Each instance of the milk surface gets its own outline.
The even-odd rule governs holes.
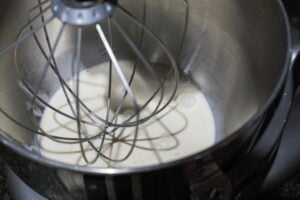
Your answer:
[[[102,144],[103,135],[92,140],[90,144],[86,142],[82,144],[88,160],[90,161],[97,160],[88,164],[83,158],[79,143],[73,144],[66,144],[57,142],[43,136],[39,136],[40,152],[44,157],[65,163],[84,166],[103,167],[139,167],[150,166],[177,160],[197,153],[213,145],[215,141],[215,124],[211,109],[204,95],[195,87],[191,84],[187,83],[181,83],[175,97],[167,108],[149,120],[139,125],[137,141],[131,155],[125,160],[121,162],[109,161],[101,156],[97,158],[97,153],[92,147],[98,148],[102,145],[101,153],[110,158],[116,160],[124,158],[130,150],[133,143],[134,136],[136,131],[135,127],[125,128],[119,128],[112,133],[113,128],[107,128],[111,133],[106,135]],[[108,107],[107,99],[108,93],[108,62],[81,72],[79,76],[80,82],[80,99],[96,114],[104,118],[113,118],[116,110],[116,106],[123,97],[124,89],[116,74],[113,78],[114,83],[112,90],[112,99],[118,99],[110,103],[109,115],[107,115]],[[56,112],[49,108],[46,108],[41,119],[40,126],[42,131],[54,136],[73,138],[79,138],[76,120],[64,116]],[[74,112],[76,107],[75,98],[68,92],[69,99],[72,103],[72,109],[68,104],[62,88],[60,88],[53,96],[49,102],[50,105],[71,116],[76,119]],[[147,82],[143,75],[137,72],[132,86],[133,90],[137,95],[137,99],[144,103],[148,98],[143,92],[148,90],[151,94],[150,86],[155,87],[155,83]],[[103,131],[103,126],[90,125],[81,123],[83,129],[82,138],[94,136]],[[126,111],[122,111],[114,122],[119,123],[127,119],[132,115],[132,101],[129,96],[123,105],[131,108]],[[80,113],[82,121],[102,123],[81,106]],[[155,109],[159,100],[158,94],[141,114],[140,118],[146,117]],[[132,66],[132,62],[126,61],[119,61],[127,78],[129,77]],[[76,79],[72,79],[67,83],[75,92],[76,84]],[[166,97],[170,95],[172,87],[166,89]],[[115,95],[118,91],[121,95]]]

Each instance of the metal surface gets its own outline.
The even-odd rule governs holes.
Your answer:
[[[46,199],[27,186],[20,178],[16,176],[12,170],[7,166],[6,165],[5,172],[8,186],[10,190],[11,198],[12,196],[13,200],[48,200]]]
[[[293,47],[292,56],[292,66],[291,70],[294,72],[295,92],[293,100],[291,103],[292,108],[289,116],[287,120],[285,129],[282,137],[280,141],[278,149],[272,165],[268,171],[265,179],[259,191],[263,194],[267,194],[277,189],[278,188],[299,170],[300,163],[299,150],[299,144],[300,136],[299,132],[300,128],[299,124],[300,112],[300,98],[299,75],[300,65],[299,61],[300,45],[300,17],[299,10],[300,2],[286,0],[284,3],[289,15],[290,21],[292,28]]]
[[[296,95],[293,102],[292,101],[293,106],[291,110],[291,113],[288,119],[286,127],[284,131],[283,137],[280,142],[278,151],[274,159],[272,166],[268,172],[267,171],[266,177],[260,189],[261,193],[267,194],[273,191],[278,188],[299,170],[299,163],[300,161],[298,151],[299,153],[299,128],[300,128],[299,124],[300,98],[300,90],[298,86],[296,93]]]
[[[80,26],[92,25],[93,24],[98,23],[112,15],[115,9],[115,2],[111,1],[89,1],[55,0],[51,0],[51,7],[54,15],[55,15],[62,21],[69,24]]]
[[[258,194],[263,182],[267,175],[271,167],[275,167],[273,161],[275,155],[275,158],[277,154],[278,142],[279,144],[284,136],[285,138],[285,131],[290,111],[292,106],[292,102],[294,93],[294,86],[293,73],[291,69],[289,69],[289,73],[282,94],[278,103],[274,107],[274,111],[269,111],[270,119],[265,122],[266,123],[261,130],[261,135],[256,141],[254,146],[249,153],[245,154],[243,158],[238,161],[235,166],[226,173],[228,177],[234,185],[235,190],[239,191],[236,199],[241,200],[254,199]],[[276,179],[280,176],[276,176],[274,178]],[[288,152],[289,148],[284,151]]]
[[[181,73],[193,80],[207,97],[212,108],[216,122],[217,136],[216,144],[211,148],[194,156],[171,163],[146,168],[128,169],[104,168],[91,168],[67,165],[42,158],[39,154],[28,148],[33,143],[34,135],[11,122],[3,112],[7,113],[16,120],[21,121],[27,126],[34,127],[28,115],[25,102],[29,97],[19,88],[18,79],[14,70],[15,64],[29,66],[24,69],[26,80],[33,85],[37,83],[37,77],[43,70],[39,68],[46,62],[38,54],[38,50],[33,43],[24,43],[22,48],[18,47],[18,52],[5,55],[1,61],[0,70],[0,90],[1,94],[0,99],[1,106],[0,125],[2,134],[0,138],[3,144],[1,152],[6,155],[6,160],[18,175],[39,192],[45,194],[48,198],[55,191],[56,196],[51,199],[68,199],[72,195],[69,188],[76,188],[73,184],[65,180],[66,173],[85,181],[83,173],[94,174],[98,178],[106,178],[108,174],[115,174],[114,179],[118,180],[117,174],[129,174],[124,177],[131,177],[133,172],[137,174],[143,182],[146,191],[154,191],[157,196],[159,191],[150,187],[163,183],[160,188],[180,189],[185,190],[189,185],[188,180],[205,164],[204,160],[212,157],[220,167],[237,151],[243,141],[250,137],[255,125],[274,100],[283,84],[288,66],[290,53],[289,29],[284,11],[280,1],[269,0],[265,1],[258,0],[248,1],[232,0],[228,1],[206,0],[192,0],[130,1],[123,1],[123,7],[127,8],[140,20],[145,14],[145,25],[159,37],[170,51],[176,57]],[[26,14],[38,2],[28,0],[21,3],[17,0],[1,1],[0,6],[3,10],[0,14],[1,18],[0,49],[15,41],[19,31],[20,26],[27,23]],[[62,71],[70,68],[68,59],[74,55],[76,35],[76,30],[69,27],[64,32],[61,38],[62,44],[57,47],[56,55],[58,63],[63,64]],[[105,49],[98,49],[98,52],[90,51],[95,48],[94,42],[98,35],[91,31],[86,31],[84,35],[86,43],[82,45],[83,51],[89,59],[83,60],[86,66],[91,66],[105,58],[97,55]],[[157,51],[158,46],[152,43],[150,38],[144,38],[142,44],[145,54],[152,62],[165,63],[167,59],[161,52]],[[116,19],[122,24],[126,24],[126,30],[134,38],[139,38],[142,30],[134,27],[120,15],[116,12]],[[126,45],[120,41],[115,48],[118,56],[126,57]],[[48,84],[41,87],[44,92],[50,96],[57,89],[58,85]],[[50,39],[56,38],[59,23],[55,20],[49,25],[51,30]],[[54,187],[48,188],[41,184],[41,177],[46,177],[48,184]],[[52,83],[52,77],[48,77],[47,82]],[[59,176],[59,171],[63,171],[64,176]],[[114,36],[117,41],[121,40],[118,36]],[[81,185],[80,190],[86,189]],[[65,77],[71,75],[66,72]]]

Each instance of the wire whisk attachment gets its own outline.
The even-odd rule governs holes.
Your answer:
[[[179,74],[175,59],[172,54],[160,39],[146,25],[146,6],[143,7],[143,15],[138,17],[116,1],[103,1],[91,0],[87,1],[71,0],[37,0],[38,4],[27,12],[28,23],[21,28],[18,37],[12,44],[0,49],[0,58],[13,51],[16,62],[16,73],[19,81],[19,85],[27,97],[26,106],[31,115],[31,120],[34,126],[30,127],[15,119],[1,107],[1,112],[17,125],[39,136],[40,140],[46,138],[54,143],[75,147],[86,164],[93,164],[100,158],[107,162],[122,162],[129,158],[134,150],[139,139],[139,131],[142,126],[158,116],[170,105],[175,97],[178,86]],[[22,61],[30,58],[22,56],[22,52],[29,47],[38,49],[37,67],[32,68],[32,63]],[[112,156],[109,150],[115,143],[123,143],[127,146],[119,156]],[[145,41],[155,47],[156,51],[163,55],[160,63],[148,53],[149,48],[144,45]],[[54,102],[55,96],[59,96],[59,103]],[[124,22],[130,24],[130,28],[124,26]],[[49,120],[46,116],[52,115],[53,120]],[[50,128],[52,121],[56,123],[54,127]]]

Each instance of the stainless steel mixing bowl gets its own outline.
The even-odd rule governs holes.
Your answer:
[[[212,109],[215,120],[217,138],[213,147],[188,158],[164,165],[135,169],[116,169],[83,167],[68,165],[45,159],[31,147],[36,136],[17,125],[0,112],[1,140],[7,162],[32,186],[52,199],[71,198],[72,194],[63,191],[74,190],[85,191],[82,177],[85,172],[100,175],[141,173],[173,166],[184,165],[190,162],[196,162],[209,154],[214,150],[231,145],[231,149],[238,147],[237,137],[242,141],[249,136],[256,123],[275,99],[284,81],[288,65],[290,47],[289,42],[289,29],[284,11],[280,1],[274,0],[229,0],[225,1],[217,0],[119,0],[121,4],[141,20],[145,14],[145,25],[160,38],[176,58],[182,76],[189,76],[206,96]],[[31,85],[35,85],[42,72],[41,67],[45,62],[35,44],[32,40],[28,40],[0,60],[0,100],[1,110],[5,112],[28,127],[34,127],[30,118],[30,113],[25,105],[31,99],[22,88],[15,71],[16,65],[21,66],[26,79]],[[27,23],[28,11],[37,4],[36,0],[12,0],[0,2],[0,49],[15,41],[23,25]],[[101,54],[105,50],[94,42],[98,36],[92,29],[86,28],[83,33],[83,66],[90,67],[107,60],[107,55]],[[70,59],[74,54],[75,48],[76,32],[74,28],[68,27],[62,37],[56,53],[63,75],[66,79],[72,75],[68,73],[70,66]],[[153,62],[166,64],[166,57],[150,39],[145,37],[142,44],[143,53]],[[126,29],[129,35],[138,40],[142,31],[128,22],[117,9],[114,16]],[[121,58],[129,59],[133,56],[126,50],[126,46],[117,34],[113,33],[116,54]],[[50,75],[42,86],[42,91],[49,99],[59,87]],[[61,22],[57,21],[48,25],[51,40],[56,35]],[[79,184],[73,188],[67,180],[74,173],[70,171],[76,171]],[[51,189],[64,188],[55,196],[51,196]],[[219,158],[225,161],[228,156],[224,155]],[[43,177],[50,182],[42,181]]]

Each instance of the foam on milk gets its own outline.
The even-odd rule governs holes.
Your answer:
[[[95,167],[138,167],[154,165],[168,162],[180,159],[191,155],[201,151],[213,145],[215,141],[215,125],[213,115],[209,105],[204,95],[196,88],[191,84],[180,84],[175,98],[169,106],[156,116],[139,126],[138,139],[133,152],[127,160],[120,162],[114,162],[108,161],[100,157],[95,163],[89,165]],[[88,71],[82,71],[79,76],[81,81],[80,90],[80,99],[92,110],[100,116],[105,116],[107,110],[106,99],[108,83],[107,71],[108,62],[89,69]],[[77,165],[87,165],[82,156],[79,144],[64,144],[56,142],[44,136],[38,136],[39,144],[41,148],[41,153],[44,157],[65,163]],[[41,119],[40,126],[42,130],[52,135],[64,137],[76,138],[78,137],[76,121],[70,119],[57,113],[50,108],[46,108]],[[115,159],[121,159],[129,150],[133,138],[134,128],[117,130],[114,134],[116,138],[121,138],[121,141],[112,142],[114,136],[108,136],[104,143],[103,153]],[[49,102],[49,104],[63,112],[73,116],[73,114],[67,103],[63,90],[60,88],[53,96]],[[89,144],[83,143],[87,156],[91,160],[96,157],[96,153]],[[87,132],[92,136],[100,131],[99,127],[86,125]],[[91,118],[83,108],[81,111],[82,120],[91,121]],[[128,61],[120,61],[121,66],[125,68],[132,66],[132,63]],[[69,86],[75,88],[75,80],[73,79],[68,82]],[[98,148],[101,144],[101,140],[94,140],[93,143]],[[71,98],[74,108],[75,106],[75,99]],[[126,113],[122,113],[121,117],[125,117]],[[118,87],[113,87],[113,90],[118,90]],[[149,105],[155,107],[155,103]]]

